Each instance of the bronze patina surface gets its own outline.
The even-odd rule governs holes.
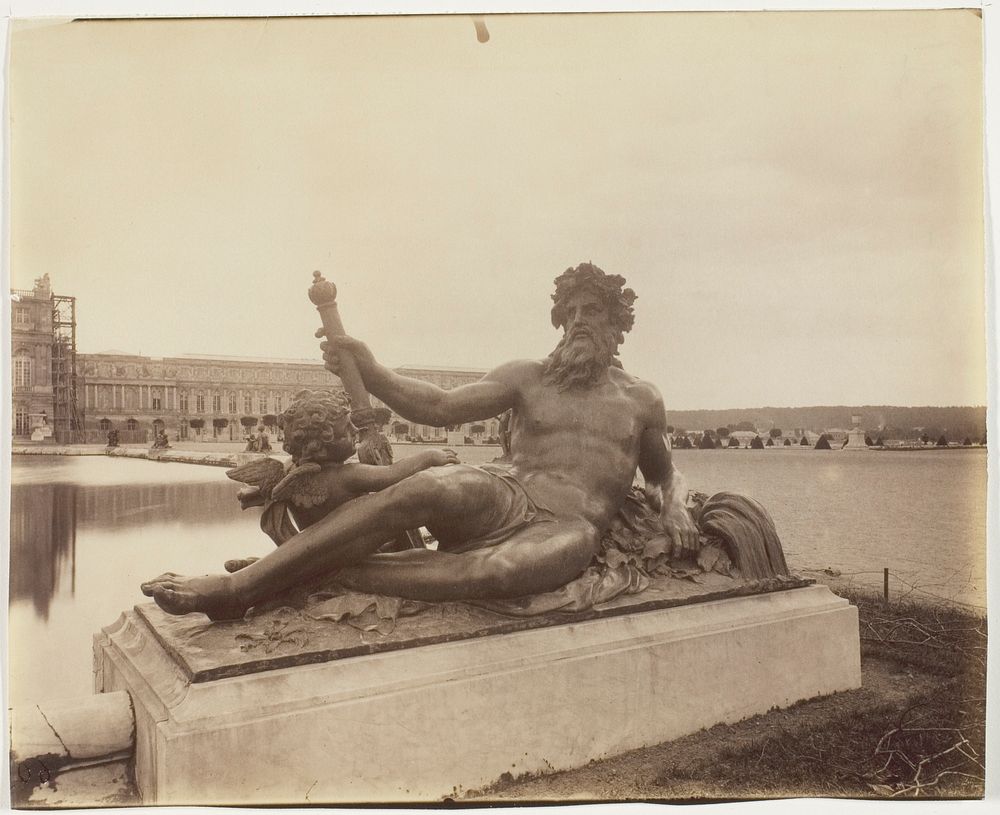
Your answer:
[[[442,428],[509,412],[509,449],[502,464],[472,466],[459,463],[453,452],[383,467],[345,461],[353,447],[344,406],[320,394],[304,395],[286,413],[286,450],[292,454],[291,466],[256,464],[241,501],[264,507],[262,524],[279,548],[255,562],[231,562],[232,573],[189,578],[170,572],[144,584],[142,590],[170,615],[202,613],[214,620],[235,620],[292,590],[335,575],[338,585],[355,591],[420,602],[485,604],[516,614],[519,604],[535,617],[559,607],[582,611],[648,588],[649,579],[668,574],[674,580],[712,573],[753,581],[788,574],[768,513],[749,499],[726,495],[705,505],[705,525],[698,530],[699,510],[688,506],[688,493],[672,462],[664,404],[657,387],[626,372],[616,356],[633,324],[635,295],[622,278],[584,262],[556,277],[550,321],[564,336],[545,360],[517,360],[498,366],[478,382],[449,390],[402,376],[378,363],[366,345],[343,334],[332,285],[319,277],[310,295],[323,315],[327,369],[343,379],[354,412],[371,394],[414,423]],[[437,540],[436,548],[402,548],[394,543],[423,527]]]

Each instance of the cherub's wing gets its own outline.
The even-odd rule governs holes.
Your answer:
[[[324,503],[328,499],[329,495],[324,478],[320,475],[322,468],[319,464],[313,462],[294,467],[284,477],[272,491],[272,498],[276,500],[289,501],[301,507],[310,507]]]
[[[285,468],[281,461],[271,458],[257,460],[226,471],[227,478],[257,487],[266,498],[272,493],[273,489],[285,476]]]

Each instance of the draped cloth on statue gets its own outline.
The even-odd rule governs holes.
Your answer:
[[[554,612],[585,612],[627,594],[639,594],[655,583],[674,580],[702,581],[704,575],[711,573],[725,575],[740,583],[787,577],[789,573],[772,519],[762,505],[746,496],[725,492],[709,496],[702,493],[692,493],[687,504],[700,530],[701,546],[697,555],[681,559],[671,558],[671,540],[665,535],[655,510],[649,505],[642,490],[634,487],[602,539],[600,551],[583,575],[553,591],[506,600],[466,601],[470,604],[509,616],[527,617]],[[432,604],[383,597],[330,586],[330,590],[311,596],[304,613],[314,619],[341,621],[370,632],[393,626],[396,618],[418,613]]]

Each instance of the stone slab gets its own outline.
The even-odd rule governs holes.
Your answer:
[[[196,681],[153,633],[148,613],[128,612],[95,639],[95,684],[98,691],[128,690],[134,702],[136,725],[136,779],[145,804],[200,804],[411,803],[437,801],[488,785],[504,774],[570,769],[596,759],[669,740],[720,722],[731,722],[800,700],[860,686],[860,655],[856,609],[821,585],[590,618],[390,650]]]
[[[64,770],[42,782],[27,787],[18,777],[12,786],[12,809],[90,809],[108,807],[134,807],[143,805],[130,780],[130,762],[126,760],[117,760],[106,763]]]
[[[421,604],[423,610],[382,625],[373,614],[367,618],[368,625],[337,623],[315,618],[306,596],[325,587],[321,584],[288,596],[239,622],[213,622],[200,613],[173,617],[151,603],[135,606],[135,612],[191,682],[203,682],[262,671],[494,635],[672,607],[812,585],[813,580],[799,577],[784,577],[747,583],[716,573],[699,574],[697,581],[664,577],[652,579],[649,586],[639,594],[627,594],[584,612],[554,612],[528,617],[513,617],[464,603]]]
[[[110,777],[101,767],[115,766],[121,779],[129,777],[124,770],[133,750],[133,721],[129,694],[121,691],[76,698],[24,704],[10,710],[10,748],[11,794],[14,807],[38,807],[61,804],[68,806],[67,785],[73,789],[77,806],[85,806],[97,800],[89,779]]]

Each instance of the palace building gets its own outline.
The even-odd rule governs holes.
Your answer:
[[[156,432],[163,429],[171,440],[218,441],[240,441],[250,430],[263,426],[273,433],[278,432],[277,417],[301,389],[343,389],[338,379],[319,362],[268,358],[189,355],[165,358],[144,357],[113,351],[102,353],[77,355],[80,372],[78,390],[88,441],[104,441],[110,428],[118,429],[122,443],[151,441]],[[394,414],[384,432],[394,441],[445,440],[449,431],[482,442],[498,434],[497,419],[450,428],[436,428],[412,424]],[[395,369],[401,374],[436,384],[447,389],[480,379],[485,371],[418,366],[406,366]]]
[[[118,351],[88,354],[75,352],[75,299],[52,294],[47,274],[36,282],[33,291],[13,291],[12,322],[14,437],[20,441],[49,439],[63,443],[105,443],[109,430],[117,429],[121,443],[148,443],[162,429],[171,441],[241,441],[251,429],[263,426],[277,433],[277,417],[301,389],[341,389],[341,383],[319,361],[204,355],[149,357]],[[497,418],[445,429],[413,424],[394,414],[384,432],[394,441],[491,441],[500,434]],[[401,374],[426,381],[448,389],[480,379],[486,370],[409,365],[396,369]]]
[[[276,429],[277,418],[299,390],[341,388],[340,382],[317,361],[195,355],[157,358],[112,351],[102,353],[77,355],[80,374],[78,396],[85,419],[88,440],[103,440],[110,429],[118,429],[122,443],[152,440],[153,434],[163,429],[171,440],[242,440],[249,431],[260,426]]]
[[[11,290],[11,325],[12,353],[11,368],[13,431],[15,437],[33,437],[36,441],[50,438],[55,434],[65,436],[79,427],[79,417],[74,410],[75,378],[75,298],[52,294],[49,275],[36,279],[32,290]]]

